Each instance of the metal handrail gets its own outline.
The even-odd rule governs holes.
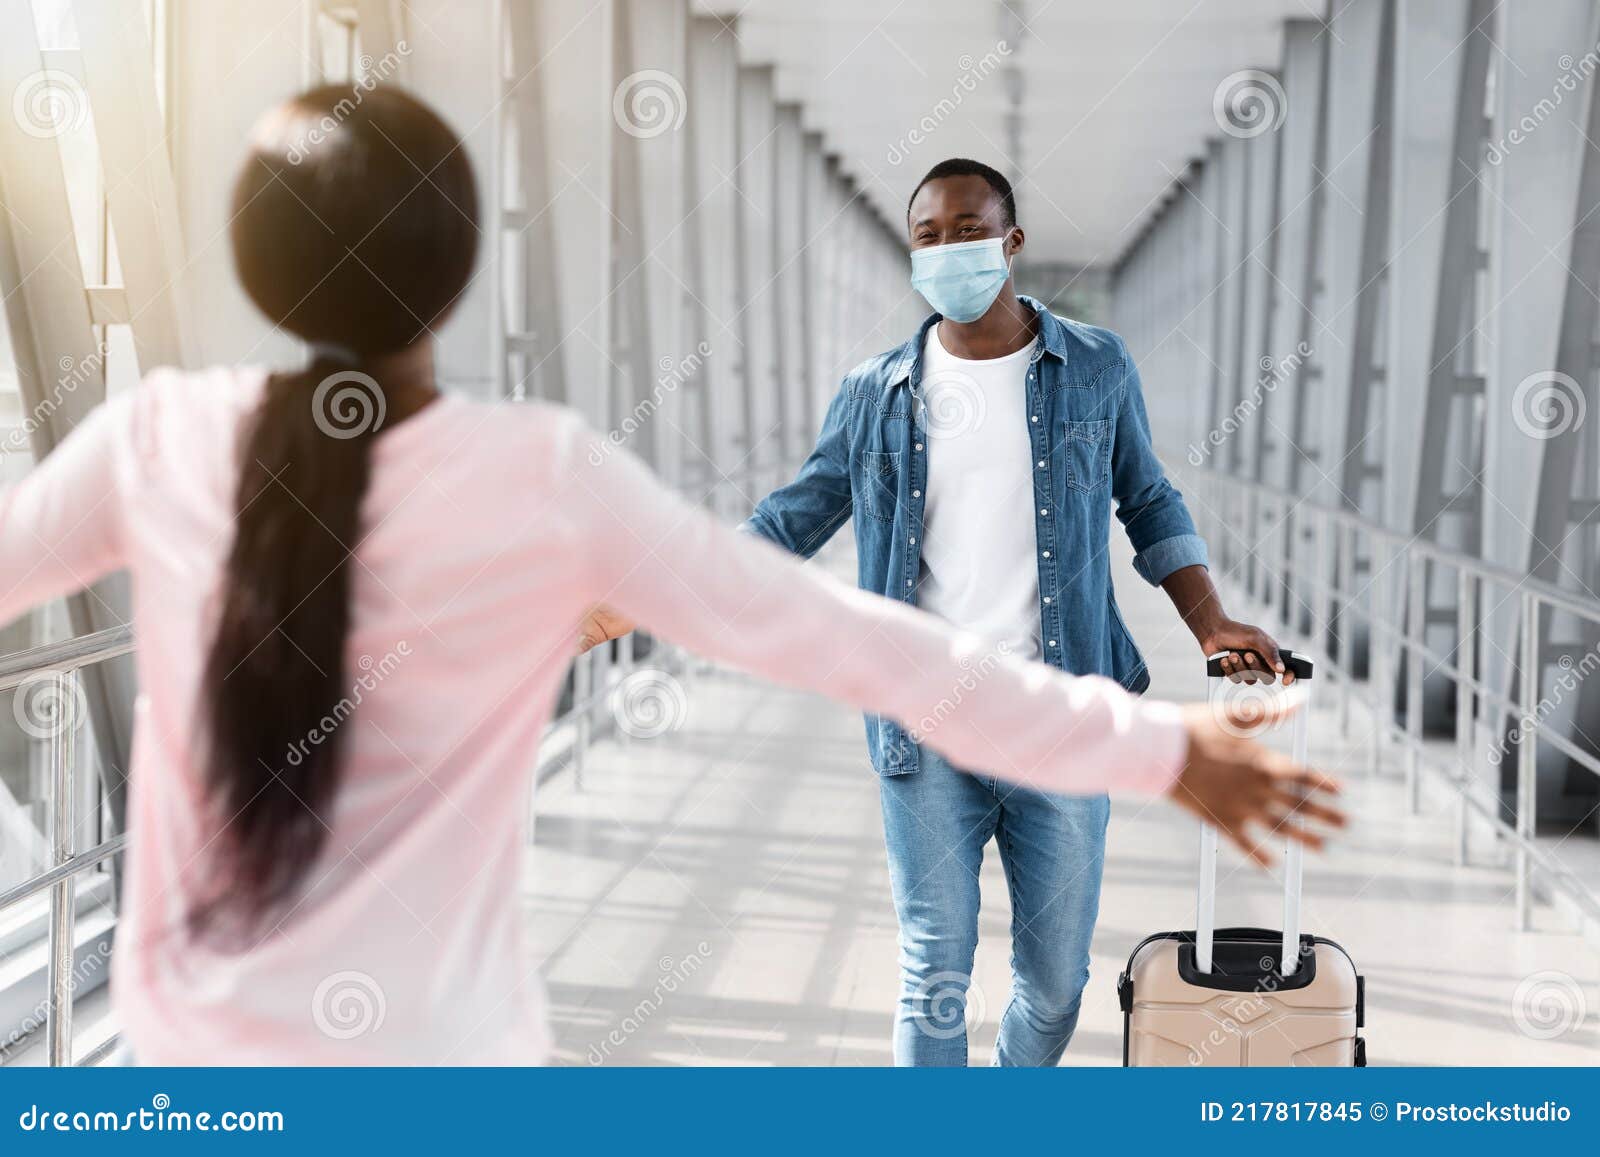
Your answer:
[[[12,689],[36,677],[58,672],[75,671],[83,667],[115,658],[134,651],[134,640],[132,627],[124,625],[0,656],[0,690]]]
[[[120,833],[84,851],[75,851],[73,837],[75,727],[68,725],[50,734],[51,781],[47,830],[51,867],[0,893],[0,913],[43,892],[49,893],[45,1027],[47,1061],[52,1067],[73,1065],[71,1031],[75,966],[76,879],[126,849],[127,833]],[[80,699],[80,669],[131,653],[135,646],[132,628],[122,626],[0,656],[0,690],[14,689],[36,680],[52,680],[51,693],[63,704]],[[581,770],[581,749],[593,740],[588,721],[602,694],[588,694],[577,699],[565,714],[551,721],[552,728],[576,718],[580,729],[578,763]],[[91,1064],[106,1055],[116,1043],[115,1037],[98,1045],[80,1063]],[[619,666],[626,672],[631,654]]]
[[[76,851],[73,842],[75,758],[75,728],[67,725],[50,735],[50,791],[47,832],[51,864],[46,870],[0,892],[0,913],[46,891],[49,895],[45,1029],[47,1061],[52,1067],[73,1065],[71,1033],[75,965],[76,879],[126,849],[127,833],[120,833],[86,850]],[[0,690],[13,689],[37,680],[52,680],[51,694],[61,703],[75,703],[82,694],[79,682],[82,668],[131,653],[135,645],[132,628],[122,626],[0,656]],[[551,721],[552,728],[576,719],[581,732],[575,761],[581,771],[582,749],[594,740],[588,721],[604,693],[592,693],[579,697],[565,714]],[[91,1064],[107,1053],[116,1041],[114,1037],[90,1052],[80,1063]],[[630,654],[618,666],[626,672]]]
[[[1534,594],[1543,602],[1556,608],[1600,622],[1600,601],[1585,598],[1541,579],[1388,527],[1351,510],[1294,498],[1263,483],[1212,472],[1195,471],[1182,476],[1202,479],[1203,483],[1218,483],[1308,512],[1358,530],[1388,546],[1399,546],[1416,555],[1436,561],[1453,569],[1463,567],[1474,575]]]
[[[1502,584],[1519,594],[1532,597],[1538,604],[1581,617],[1600,625],[1600,600],[1586,601],[1533,576],[1520,577],[1512,570],[1430,543],[1411,540],[1387,528],[1344,510],[1313,504],[1309,510],[1349,528],[1400,544],[1399,549],[1476,580]],[[1514,716],[1523,704],[1462,669],[1453,656],[1440,654],[1421,640],[1402,635],[1395,643],[1400,650],[1430,663],[1430,673],[1447,675],[1453,684],[1471,691],[1478,699]],[[1552,731],[1541,737],[1591,772],[1600,775],[1600,758],[1580,749]],[[1304,581],[1333,597],[1353,598],[1367,593],[1372,584],[1360,591],[1346,589],[1320,575],[1310,575]],[[1229,479],[1258,496],[1269,495],[1272,501],[1283,502],[1285,496],[1250,481]],[[1353,611],[1373,628],[1372,615],[1357,608]],[[1302,570],[1290,558],[1285,567],[1286,575]]]
[[[75,716],[68,710],[66,723],[50,733],[51,793],[48,814],[48,840],[52,865],[47,871],[0,893],[0,912],[43,891],[49,891],[49,925],[47,949],[46,1047],[50,1065],[71,1065],[71,1024],[75,963],[76,879],[123,849],[126,835],[120,834],[80,853],[74,850],[74,811]],[[81,697],[80,669],[130,653],[134,647],[133,630],[126,625],[0,656],[0,690],[13,689],[36,680],[49,679],[58,702],[69,705]]]
[[[75,964],[76,879],[81,874],[91,870],[123,849],[127,838],[121,833],[83,852],[74,852],[73,828],[75,721],[69,710],[66,723],[50,734],[51,792],[48,815],[48,839],[52,864],[47,871],[0,893],[0,912],[41,892],[49,891],[49,925],[47,949],[46,1047],[51,1066],[71,1065],[71,1025]],[[75,703],[81,694],[79,670],[130,653],[134,648],[133,630],[126,625],[0,656],[0,690],[13,689],[36,680],[49,679],[58,703]]]
[[[44,872],[0,893],[0,912],[46,890],[58,882],[86,871],[126,849],[127,838],[125,833],[120,833],[88,850],[77,854]]]
[[[1234,502],[1196,503],[1196,514],[1215,523],[1212,547],[1226,558],[1241,547],[1251,593],[1258,575],[1268,596],[1282,591],[1282,621],[1289,623],[1291,597],[1311,608],[1314,627],[1330,632],[1336,645],[1327,665],[1342,689],[1341,714],[1346,731],[1357,682],[1364,682],[1372,719],[1373,765],[1378,766],[1384,744],[1397,738],[1406,746],[1405,785],[1412,812],[1420,807],[1420,774],[1425,766],[1439,771],[1458,797],[1456,859],[1467,862],[1470,811],[1478,811],[1515,850],[1517,925],[1531,928],[1535,872],[1551,888],[1568,896],[1588,915],[1600,919],[1600,891],[1557,863],[1536,844],[1538,745],[1545,742],[1593,774],[1600,775],[1600,761],[1546,725],[1540,698],[1542,658],[1539,653],[1541,614],[1557,610],[1600,626],[1600,600],[1588,599],[1545,581],[1385,526],[1348,509],[1300,499],[1260,483],[1211,470],[1182,471],[1187,486],[1244,501],[1245,511],[1226,514],[1215,507]],[[1494,715],[1502,726],[1517,722],[1516,807],[1512,823],[1475,796],[1471,769],[1479,751],[1473,723]],[[1478,670],[1479,640],[1488,619],[1477,610],[1488,588],[1504,588],[1505,602],[1516,598],[1520,640],[1515,693],[1492,687]],[[1454,764],[1423,748],[1423,663],[1451,684],[1458,701]],[[1453,655],[1441,655],[1426,645],[1424,624],[1428,565],[1456,574],[1456,647]],[[1357,681],[1350,663],[1351,622],[1367,625],[1370,662],[1365,681]],[[1397,664],[1407,656],[1404,724],[1393,722]],[[1353,564],[1365,537],[1372,569],[1358,589]],[[1403,597],[1392,600],[1384,574],[1391,570]],[[1309,562],[1296,542],[1312,547]]]

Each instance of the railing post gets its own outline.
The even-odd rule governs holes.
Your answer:
[[[1330,576],[1331,546],[1329,538],[1337,530],[1331,514],[1325,510],[1318,510],[1314,516],[1315,535],[1314,566],[1315,570],[1312,591],[1313,624],[1311,634],[1315,653],[1329,654],[1331,637],[1332,580]]]
[[[1281,627],[1288,633],[1294,622],[1292,586],[1294,573],[1293,542],[1294,527],[1298,524],[1299,511],[1292,496],[1284,495],[1284,507],[1280,519],[1279,589],[1276,593]]]
[[[571,761],[574,777],[574,788],[579,791],[584,790],[584,775],[587,752],[592,740],[593,725],[591,717],[594,682],[594,666],[592,652],[586,652],[578,657],[574,671],[574,691],[573,695],[575,724]]]
[[[1242,496],[1237,488],[1232,488],[1228,494],[1227,512],[1230,525],[1236,527],[1241,526],[1243,521]],[[1238,553],[1247,549],[1247,543],[1236,543],[1230,540],[1228,544],[1227,568],[1225,573],[1236,574],[1242,569],[1243,561]]]
[[[1266,502],[1261,502],[1261,491],[1245,490],[1246,526],[1250,526],[1250,537],[1245,542],[1245,592],[1249,595],[1251,604],[1261,602],[1261,549],[1261,526],[1266,520],[1262,515],[1262,510],[1266,509]]]
[[[1342,738],[1348,739],[1350,730],[1351,700],[1354,690],[1354,645],[1356,630],[1354,557],[1357,540],[1357,525],[1353,523],[1339,524],[1338,543],[1339,629],[1340,731]]]
[[[635,663],[635,646],[636,632],[631,632],[617,640],[617,674],[620,679],[624,679],[633,672]],[[632,736],[627,729],[619,727],[615,729],[615,739],[619,746],[628,746],[632,740]],[[654,650],[651,655],[654,659]]]
[[[1417,814],[1420,810],[1423,711],[1422,704],[1423,689],[1422,650],[1425,639],[1424,623],[1427,556],[1407,549],[1407,570],[1408,606],[1405,632],[1408,643],[1405,660],[1407,680],[1405,724],[1407,737],[1405,772],[1405,786],[1407,802],[1411,814]]]
[[[1469,863],[1470,850],[1468,794],[1473,785],[1472,768],[1472,731],[1474,726],[1476,697],[1471,681],[1476,675],[1477,616],[1475,603],[1476,589],[1472,574],[1464,564],[1458,564],[1456,682],[1456,735],[1460,782],[1458,786],[1456,848],[1455,859],[1458,866]]]
[[[47,1059],[50,1066],[63,1067],[72,1065],[72,1018],[76,879],[69,875],[50,887],[50,897],[47,978]],[[78,713],[73,706],[80,701],[79,676],[75,670],[51,672],[49,692],[54,698],[58,715],[50,733],[49,745],[52,794],[49,815],[49,841],[52,867],[60,866],[74,855],[74,781],[75,743]]]
[[[1222,506],[1231,496],[1215,479],[1213,470],[1208,469],[1203,476],[1206,480],[1209,499],[1207,503],[1214,530],[1208,545],[1215,548],[1216,554],[1213,560],[1213,566],[1217,573],[1228,574],[1228,561],[1230,546],[1226,532],[1228,524],[1227,512]]]
[[[1392,694],[1388,693],[1389,647],[1391,635],[1389,590],[1392,577],[1388,574],[1390,550],[1388,544],[1378,536],[1374,536],[1371,546],[1371,578],[1369,582],[1369,655],[1368,694],[1370,714],[1370,774],[1377,775],[1380,771],[1387,739],[1387,728],[1392,714]]]
[[[1539,668],[1539,606],[1537,598],[1532,592],[1524,592],[1521,597],[1522,645],[1519,705],[1524,716],[1517,725],[1520,735],[1516,776],[1517,792],[1516,828],[1519,837],[1515,860],[1517,927],[1524,931],[1531,930],[1533,906],[1530,847],[1535,836],[1537,783]]]

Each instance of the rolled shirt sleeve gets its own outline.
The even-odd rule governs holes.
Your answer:
[[[1209,562],[1206,543],[1198,534],[1188,533],[1160,540],[1137,552],[1133,561],[1136,572],[1152,585],[1160,585],[1165,579],[1178,570],[1195,565],[1207,566]]]
[[[1134,568],[1151,585],[1158,585],[1179,568],[1209,563],[1205,541],[1199,536],[1181,495],[1166,477],[1161,462],[1155,453],[1138,370],[1124,345],[1122,352],[1123,381],[1112,458],[1112,483],[1117,515],[1135,550]]]

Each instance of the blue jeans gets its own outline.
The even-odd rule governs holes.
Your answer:
[[[968,1058],[966,1020],[980,908],[979,873],[986,843],[995,838],[1008,883],[1012,909],[1012,991],[1000,1023],[994,1064],[1008,1066],[1054,1066],[1074,1034],[1089,967],[1089,948],[1098,910],[1109,802],[1105,796],[1054,796],[963,773],[925,747],[920,772],[881,778],[881,799],[892,888],[898,918],[902,991],[895,1024],[894,1053],[897,1066],[965,1066]]]

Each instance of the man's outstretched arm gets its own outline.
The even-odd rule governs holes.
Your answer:
[[[849,422],[850,388],[847,379],[830,404],[815,446],[792,481],[763,498],[739,529],[761,536],[794,554],[810,559],[852,515],[852,490],[850,478],[850,433]]]

